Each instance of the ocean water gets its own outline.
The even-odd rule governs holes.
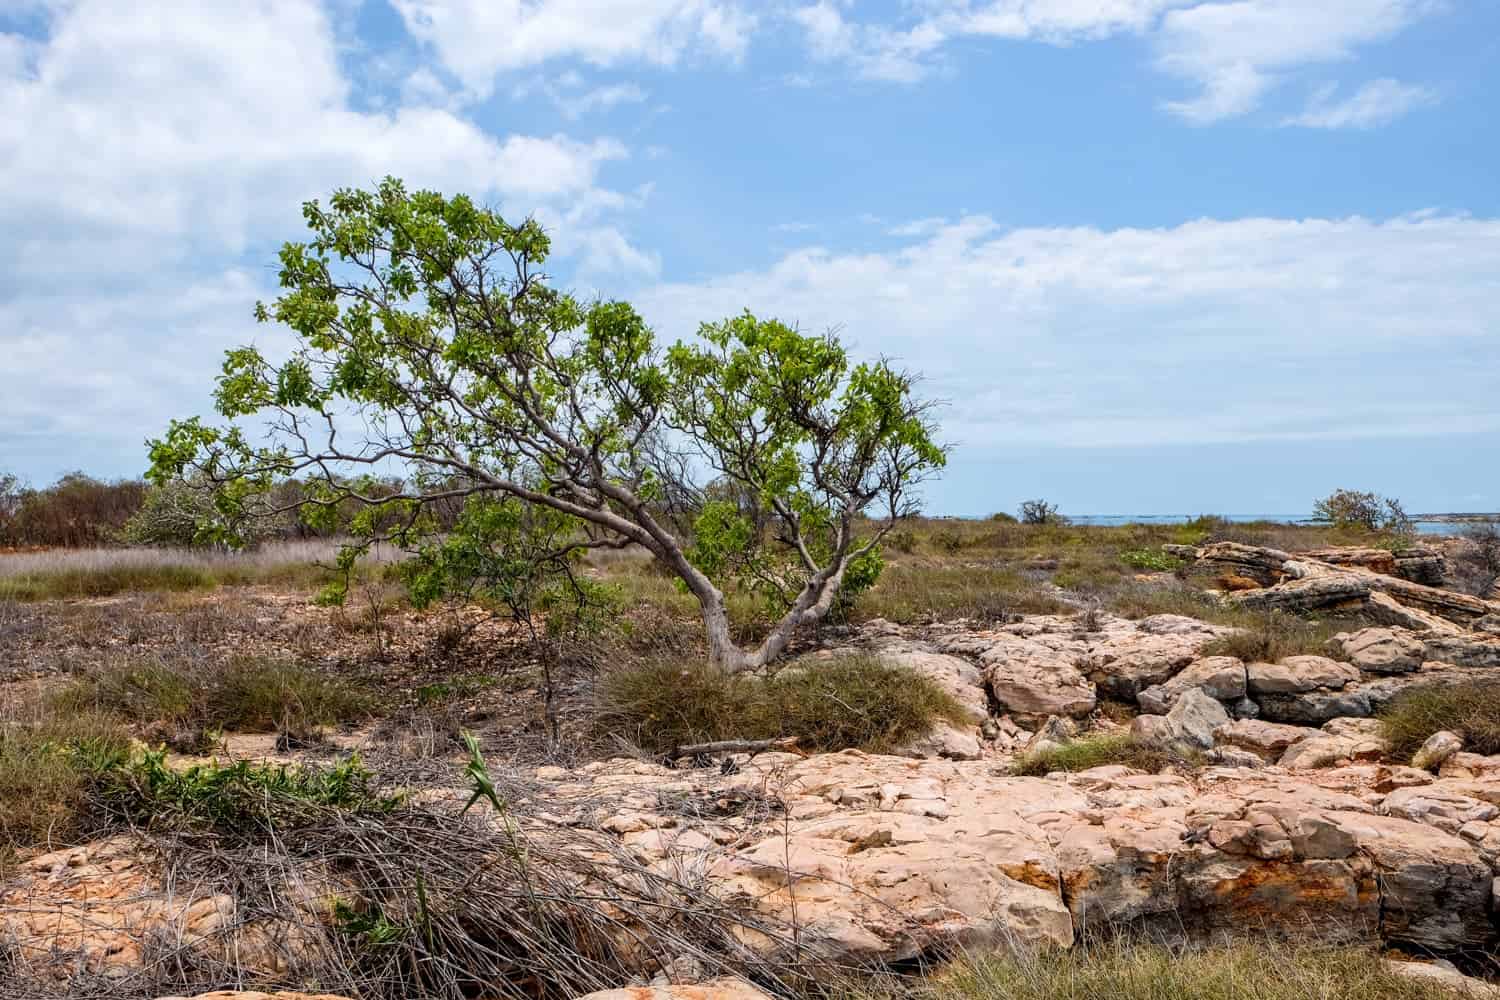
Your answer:
[[[1200,515],[1173,514],[1148,514],[1144,515],[1067,515],[1072,523],[1088,525],[1115,526],[1133,523],[1142,524],[1178,524],[1193,520]],[[1295,524],[1310,524],[1315,523],[1304,515],[1282,514],[1228,514],[1214,515],[1231,522],[1239,523],[1265,521]],[[1417,533],[1435,535],[1451,535],[1461,533],[1465,525],[1446,522],[1413,520]]]

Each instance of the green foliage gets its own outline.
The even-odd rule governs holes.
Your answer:
[[[659,350],[650,327],[624,302],[583,303],[547,285],[540,274],[551,240],[533,219],[515,226],[463,196],[446,197],[387,179],[374,190],[342,190],[303,207],[309,238],[281,248],[280,298],[257,307],[257,318],[289,327],[299,342],[287,361],[275,365],[252,346],[227,353],[214,401],[226,425],[212,428],[196,418],[175,422],[151,446],[151,481],[200,480],[216,484],[213,538],[237,544],[260,499],[286,479],[309,471],[320,474],[296,502],[313,528],[353,504],[348,529],[358,549],[380,538],[420,553],[409,583],[418,602],[479,589],[508,607],[534,608],[541,594],[558,585],[583,595],[567,568],[578,547],[641,545],[683,580],[709,617],[722,614],[722,589],[732,583],[764,595],[788,616],[755,660],[771,659],[784,645],[786,628],[817,620],[834,607],[839,580],[868,585],[879,564],[869,556],[883,531],[915,510],[910,488],[946,461],[912,377],[883,362],[854,363],[834,335],[807,336],[779,321],[743,314],[701,327],[699,340]],[[243,417],[271,417],[283,429],[319,425],[355,409],[383,432],[378,439],[325,440],[290,431],[261,446],[238,426]],[[376,449],[406,460],[408,475],[396,490],[324,471],[362,467]],[[716,495],[693,482],[687,471],[701,464],[729,484]],[[860,520],[873,505],[884,509],[879,523]],[[463,508],[456,530],[440,513]],[[676,460],[679,444],[703,463]],[[717,645],[712,654],[725,663],[737,658]]]
[[[1182,568],[1185,564],[1183,560],[1160,549],[1135,549],[1125,551],[1120,554],[1120,560],[1133,568],[1147,570],[1169,572]]]
[[[963,720],[963,710],[952,697],[922,676],[869,658],[853,657],[813,662],[788,668],[765,680],[694,665],[656,661],[612,670],[600,681],[599,729],[624,736],[653,751],[668,752],[679,746],[721,739],[761,739],[796,736],[801,749],[831,751],[854,746],[871,752],[887,752],[926,733],[938,719]]]
[[[1168,766],[1195,766],[1200,760],[1195,756],[1178,750],[1140,741],[1127,734],[1108,734],[1081,738],[1066,742],[1057,747],[1023,755],[1012,764],[1012,774],[1028,776],[1042,776],[1054,772],[1074,772],[1111,764],[1120,764],[1143,771],[1155,773]]]
[[[1488,755],[1500,754],[1500,681],[1478,680],[1459,684],[1422,686],[1402,693],[1378,713],[1384,737],[1395,760],[1408,761],[1425,740],[1435,732],[1446,730],[1462,734],[1467,751]]]
[[[1339,529],[1352,529],[1372,533],[1382,531],[1404,539],[1414,533],[1414,526],[1398,499],[1381,497],[1377,493],[1340,489],[1314,504],[1313,518]]]
[[[1101,997],[1110,1000],[1452,1000],[1451,987],[1396,974],[1388,968],[1379,954],[1356,948],[1330,948],[1317,943],[1298,944],[1267,937],[1207,948],[1173,947],[1121,935],[1063,950],[1024,950],[966,956],[936,978],[929,991],[935,1000],[1082,1000]]]
[[[225,836],[245,838],[272,831],[283,831],[324,819],[330,810],[349,812],[388,812],[400,805],[400,797],[379,794],[372,786],[373,773],[364,767],[357,754],[329,768],[258,764],[243,760],[229,764],[207,763],[179,769],[168,766],[164,751],[149,751],[100,771],[95,777],[100,807],[135,824],[210,829]]]

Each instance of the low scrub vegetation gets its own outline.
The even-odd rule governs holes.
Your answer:
[[[1126,733],[1113,733],[1078,738],[1055,747],[1023,755],[1012,764],[1012,773],[1024,776],[1042,776],[1054,772],[1073,772],[1116,763],[1153,774],[1169,766],[1195,766],[1198,762],[1195,758],[1179,750],[1141,741]]]
[[[376,699],[347,682],[291,663],[247,658],[216,665],[171,662],[154,658],[127,661],[87,673],[54,696],[54,706],[62,713],[81,710],[111,713],[138,725],[148,736],[185,738],[195,744],[197,735],[207,731],[280,732],[306,737],[319,728],[355,722],[370,714]]]
[[[1484,680],[1450,685],[1433,685],[1407,691],[1392,701],[1379,715],[1383,734],[1395,759],[1407,760],[1434,733],[1445,730],[1459,733],[1464,739],[1466,750],[1484,755],[1500,754],[1500,680]]]
[[[1123,939],[1068,950],[977,956],[958,962],[934,983],[935,1000],[1083,1000],[1088,997],[1115,1000],[1452,1000],[1453,994],[1438,984],[1402,976],[1389,969],[1377,954],[1358,949],[1321,947],[1316,944],[1292,944],[1269,939],[1198,949],[1172,947]]]
[[[1220,623],[1234,626],[1238,631],[1209,643],[1202,651],[1202,656],[1224,655],[1237,657],[1248,662],[1276,662],[1288,656],[1307,654],[1327,655],[1329,640],[1338,632],[1360,627],[1360,623],[1337,619],[1309,619],[1277,610],[1268,613],[1235,609],[1219,619]]]
[[[886,752],[928,732],[940,719],[962,720],[962,709],[951,696],[926,679],[907,670],[862,657],[846,657],[786,669],[768,679],[732,675],[716,669],[678,663],[649,662],[612,671],[600,681],[598,726],[654,752],[670,752],[681,746],[716,740],[797,737],[803,750],[836,750],[853,747],[873,752]]]
[[[91,775],[102,763],[121,758],[131,745],[128,732],[118,719],[102,713],[86,712],[52,716],[17,712],[0,723],[0,859],[17,848],[35,844],[70,844],[86,832]]]

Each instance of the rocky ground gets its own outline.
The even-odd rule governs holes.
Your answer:
[[[962,623],[902,627],[878,620],[827,638],[800,666],[853,648],[931,677],[968,709],[965,724],[943,725],[902,755],[739,753],[677,766],[632,757],[530,769],[506,776],[507,814],[488,824],[520,823],[536,842],[578,834],[634,860],[789,934],[742,931],[745,946],[768,957],[896,966],[958,947],[1070,946],[1097,931],[1129,926],[1185,937],[1264,930],[1452,958],[1472,971],[1493,973],[1500,928],[1500,757],[1465,752],[1461,734],[1438,734],[1411,760],[1391,760],[1372,715],[1409,686],[1500,676],[1500,607],[1395,575],[1402,567],[1301,557],[1229,544],[1190,553],[1248,582],[1229,597],[1251,606],[1359,607],[1380,624],[1336,635],[1325,652],[1256,663],[1203,651],[1231,629],[1172,614],[1130,620],[1102,613],[1031,616],[991,628]],[[294,937],[229,893],[173,884],[142,835],[127,835],[27,858],[0,896],[0,931],[28,967],[55,966],[58,975],[126,976],[143,961],[143,942],[162,938],[232,950],[251,972],[274,973],[295,961]],[[1082,726],[1192,753],[1198,765],[1149,773],[1118,765],[1031,777],[1015,776],[1015,758],[1067,743]],[[693,986],[712,971],[688,960],[643,970],[638,986],[596,1000],[744,1000],[757,991],[736,980]],[[458,815],[470,789],[431,787],[419,793],[423,808]],[[1413,973],[1467,982],[1445,966],[1421,965]]]

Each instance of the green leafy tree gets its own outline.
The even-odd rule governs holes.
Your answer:
[[[345,190],[303,207],[311,237],[282,247],[279,299],[257,307],[257,318],[290,326],[298,342],[289,359],[275,365],[252,346],[229,351],[215,397],[224,426],[181,420],[150,445],[154,479],[200,478],[214,485],[216,510],[229,526],[280,480],[296,475],[308,486],[295,502],[309,521],[352,501],[365,508],[349,525],[360,542],[383,539],[418,548],[444,533],[432,510],[443,505],[507,500],[565,517],[572,528],[551,551],[639,545],[674,573],[699,603],[712,659],[731,671],[757,668],[779,657],[797,627],[818,622],[834,608],[848,579],[868,586],[884,533],[916,511],[913,487],[945,463],[926,404],[914,396],[914,378],[883,361],[855,364],[834,335],[812,336],[748,313],[702,327],[697,341],[660,349],[643,319],[624,302],[582,303],[551,286],[540,269],[550,249],[548,236],[533,219],[516,225],[462,197],[410,191],[390,178],[373,190]],[[732,641],[723,590],[732,583],[753,586],[781,612],[763,642],[747,650]],[[350,470],[393,465],[406,469],[401,490],[377,494]],[[724,479],[756,506],[707,496],[706,485]],[[450,555],[457,582],[475,565],[463,542]],[[264,438],[242,425],[252,415],[269,418]],[[481,536],[487,515],[472,520]]]
[[[1373,492],[1340,489],[1315,503],[1313,515],[1314,519],[1342,529],[1355,529],[1371,532],[1384,531],[1399,537],[1406,537],[1414,533],[1415,527],[1398,499],[1383,497]]]

